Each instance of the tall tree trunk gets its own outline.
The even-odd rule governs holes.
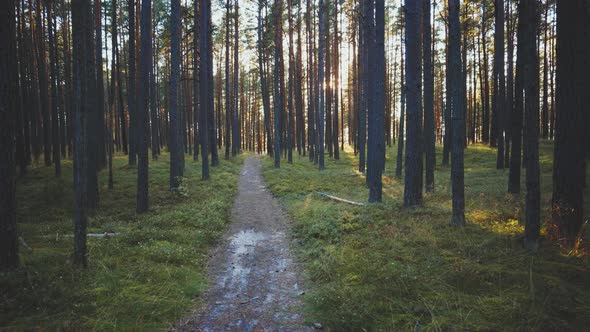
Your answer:
[[[58,81],[56,40],[54,32],[53,19],[55,5],[53,1],[47,3],[47,11],[48,33],[50,49],[50,54],[49,58],[50,68],[51,109],[52,146],[53,146],[52,152],[53,160],[55,167],[55,173],[56,177],[61,177],[61,161],[59,133],[60,129],[58,120],[59,116],[58,111],[58,96],[57,85]]]
[[[201,156],[202,160],[202,179],[205,180],[209,179],[209,160],[208,156],[209,152],[209,114],[207,105],[209,92],[212,88],[208,79],[208,69],[212,64],[209,54],[210,42],[209,37],[210,31],[209,20],[211,5],[210,0],[199,0],[200,20],[200,46],[199,50],[200,62],[200,71],[199,69],[201,102],[199,111],[200,115],[200,121],[199,125],[200,129]],[[195,72],[198,69],[194,68]]]
[[[129,166],[135,166],[137,162],[137,136],[136,132],[137,126],[136,116],[137,112],[137,103],[138,101],[136,93],[137,90],[136,85],[136,61],[137,63],[135,48],[136,50],[136,16],[135,9],[137,0],[128,0],[129,30],[129,36],[128,47],[129,51],[128,68],[127,93],[128,110],[129,116],[128,160]],[[123,147],[123,151],[127,153],[126,129],[127,125],[126,124],[125,116],[122,112],[120,116],[121,122],[121,143]]]
[[[207,72],[206,73],[210,88],[207,89],[208,93],[205,97],[207,98],[206,102],[206,106],[209,113],[208,117],[209,123],[209,148],[211,155],[211,166],[219,166],[219,161],[216,137],[216,131],[214,111],[213,67],[213,57],[212,26],[211,5],[209,1],[208,6],[209,6],[208,11],[209,12],[208,19],[208,33],[207,38],[208,48],[207,46],[208,53],[207,57],[209,64],[206,68]],[[220,114],[217,118],[220,119]]]
[[[265,56],[265,52],[263,49],[263,33],[262,10],[263,2],[261,1],[258,8],[258,30],[257,28],[258,37],[257,41],[258,55],[259,73],[260,77],[261,91],[263,103],[264,123],[266,138],[266,152],[270,155],[272,155],[272,146],[270,122],[270,106],[269,93],[267,85],[266,73],[266,69],[264,65],[266,63]]]
[[[40,95],[43,138],[43,142],[44,162],[46,166],[51,166],[51,154],[50,121],[49,108],[50,108],[47,83],[48,83],[47,69],[46,56],[46,52],[45,48],[46,44],[44,27],[42,17],[43,8],[41,0],[37,0],[36,17],[36,27],[37,37],[36,39],[38,51],[38,79],[40,83],[39,87]]]
[[[193,5],[193,56],[193,139],[194,143],[193,160],[195,161],[199,160],[199,134],[201,130],[199,127],[199,104],[201,100],[199,92],[200,86],[200,82],[198,74],[199,73],[198,68],[200,64],[199,53],[199,40],[201,33],[199,25],[199,0],[193,0],[194,4]],[[219,78],[222,76],[218,74]]]
[[[229,159],[230,153],[230,148],[232,147],[231,134],[231,119],[231,112],[233,104],[230,104],[230,95],[231,95],[229,87],[230,85],[230,46],[230,0],[227,0],[226,3],[225,46],[225,156],[224,154],[225,159]]]
[[[422,31],[423,35],[423,52],[424,74],[424,144],[426,164],[425,180],[426,180],[425,188],[428,193],[434,191],[434,168],[436,163],[435,154],[435,134],[434,111],[434,70],[432,60],[432,55],[431,16],[431,5],[430,0],[424,0],[422,5],[423,7],[423,27]]]
[[[549,119],[548,112],[549,114],[548,97],[548,57],[547,48],[548,40],[547,33],[549,25],[548,18],[548,14],[549,4],[547,0],[545,4],[544,23],[545,21],[543,44],[543,97],[542,101],[541,124],[541,134],[543,139],[548,139],[549,135]]]
[[[296,68],[295,73],[294,91],[295,95],[296,122],[297,132],[297,146],[298,154],[305,156],[306,150],[305,146],[306,142],[305,135],[305,123],[303,111],[303,83],[304,85],[303,70],[302,45],[302,38],[301,31],[302,21],[301,14],[302,0],[299,3],[297,18],[298,16],[297,27],[297,52],[295,64]]]
[[[362,14],[364,27],[364,32],[366,43],[366,57],[368,65],[366,68],[365,77],[367,81],[366,89],[367,93],[367,130],[368,136],[367,152],[366,183],[369,187],[374,178],[375,163],[376,133],[375,127],[376,123],[375,114],[376,83],[375,70],[376,58],[375,49],[376,45],[375,38],[375,27],[374,0],[370,1],[365,1]]]
[[[511,117],[511,129],[512,139],[510,164],[509,175],[508,192],[514,194],[520,193],[521,173],[521,155],[523,120],[523,98],[524,52],[524,45],[523,41],[525,28],[526,23],[521,23],[523,13],[521,9],[522,5],[519,3],[518,13],[519,17],[519,22],[517,30],[517,38],[518,42],[517,47],[516,75],[515,79],[514,100],[513,109]]]
[[[136,111],[137,119],[137,144],[138,162],[137,195],[137,202],[136,209],[137,213],[146,213],[149,207],[148,196],[149,187],[148,176],[149,154],[148,156],[149,138],[149,117],[148,113],[149,107],[149,75],[152,61],[151,48],[151,0],[142,0],[141,7],[141,28],[139,78],[138,95],[139,104]]]
[[[445,79],[445,97],[444,120],[444,128],[443,149],[443,153],[442,166],[448,166],[450,157],[452,142],[452,132],[451,109],[451,89],[449,88],[451,85],[451,78],[450,71],[447,69]],[[449,29],[448,25],[445,25],[445,29],[447,40],[445,50],[446,54],[445,58],[446,64],[446,68],[450,68],[449,51]],[[484,136],[486,132],[485,123],[483,128]],[[485,118],[485,105],[483,108]],[[483,97],[484,90],[482,88],[482,97]],[[484,103],[485,98],[481,98]]]
[[[527,190],[525,202],[525,212],[526,216],[525,229],[525,247],[530,250],[536,250],[538,246],[538,242],[540,227],[540,174],[538,144],[539,130],[539,62],[537,50],[537,35],[538,23],[537,3],[534,1],[522,1],[520,9],[522,12],[521,21],[525,24],[522,41],[524,57],[523,78],[526,129],[524,138],[526,147],[525,151],[526,157],[526,186]]]
[[[372,70],[373,72],[372,77],[375,82],[374,86],[373,117],[373,128],[374,132],[373,137],[373,144],[375,148],[373,155],[373,160],[368,166],[374,169],[371,172],[372,177],[369,183],[369,202],[381,202],[382,198],[382,173],[384,168],[385,158],[385,133],[384,129],[385,111],[385,50],[384,46],[385,22],[385,0],[375,0],[375,21],[374,34],[375,38],[374,47],[370,48],[370,52],[374,52]]]
[[[399,120],[398,141],[398,145],[396,166],[396,170],[395,174],[398,179],[402,177],[403,158],[404,142],[404,135],[405,115],[406,97],[405,72],[403,38],[402,37],[404,33],[404,29],[402,25],[400,33],[400,63],[401,68],[400,83],[400,113]]]
[[[86,235],[87,221],[86,203],[87,195],[87,188],[88,138],[87,123],[90,119],[89,115],[96,104],[96,98],[94,94],[96,90],[95,66],[93,56],[94,45],[92,23],[91,5],[89,0],[72,0],[73,59],[74,115],[74,178],[75,198],[74,221],[74,262],[77,266],[86,267],[87,263]]]
[[[170,150],[170,189],[174,190],[178,189],[180,182],[180,177],[182,177],[184,172],[183,166],[184,162],[184,155],[182,147],[181,121],[180,110],[178,106],[178,86],[180,78],[180,60],[181,54],[180,41],[181,25],[180,0],[171,0],[171,55],[170,94],[169,106],[170,112],[170,140],[169,144]]]
[[[556,60],[557,64],[556,79],[556,120],[553,174],[552,221],[557,227],[559,238],[565,238],[568,245],[575,245],[577,238],[580,234],[583,221],[584,188],[585,166],[584,153],[588,150],[588,146],[582,143],[590,128],[587,119],[587,94],[589,86],[588,79],[590,68],[588,61],[590,54],[588,42],[590,35],[588,24],[590,9],[587,1],[557,0],[557,37]]]
[[[406,16],[405,15],[406,70],[407,126],[406,142],[405,169],[404,206],[414,206],[422,204],[421,171],[421,166],[422,154],[420,144],[420,134],[421,121],[420,114],[422,89],[421,86],[421,39],[420,35],[421,29],[421,1],[405,0]],[[459,75],[456,82],[460,83],[461,79]]]
[[[306,15],[307,55],[308,61],[307,65],[308,73],[308,100],[307,111],[308,121],[307,119],[308,127],[308,145],[309,143],[308,152],[310,161],[314,161],[316,155],[315,150],[315,116],[314,112],[315,106],[315,97],[316,93],[315,89],[314,66],[314,60],[313,58],[315,53],[312,49],[312,17],[311,0],[307,0],[306,5]]]
[[[462,90],[463,86],[461,78],[461,71],[462,65],[460,51],[460,41],[459,14],[460,0],[449,0],[449,66],[447,75],[451,76],[449,89],[451,90],[450,108],[451,112],[453,130],[452,135],[452,150],[451,171],[452,193],[452,212],[451,225],[463,227],[465,224],[465,219],[464,212],[465,208],[464,187],[464,157],[463,153],[464,147],[464,120],[465,108]]]
[[[338,112],[339,102],[339,90],[341,90],[340,86],[339,77],[339,69],[340,65],[339,61],[339,54],[340,50],[339,41],[338,18],[338,1],[336,0],[334,2],[334,33],[333,52],[334,56],[333,60],[334,74],[334,82],[333,86],[334,94],[334,104],[332,132],[333,155],[335,160],[340,160],[339,145],[339,116]]]
[[[105,113],[104,109],[105,101],[104,84],[102,48],[102,0],[95,0],[95,8],[94,12],[95,24],[95,45],[96,69],[97,91],[96,134],[95,139],[97,143],[95,148],[96,150],[96,156],[89,162],[95,162],[94,170],[92,171],[96,172],[105,167],[106,163],[105,134],[105,128],[104,117]]]
[[[238,0],[235,0],[234,11],[234,66],[233,85],[234,101],[233,107],[232,144],[232,156],[236,156],[239,152],[241,143],[240,142],[240,125],[239,121],[240,115],[238,102],[239,98],[238,86],[239,80],[239,35],[238,31],[239,27],[239,9]]]
[[[282,0],[276,0],[275,4],[274,23],[275,28],[274,37],[274,65],[275,63],[274,72],[274,94],[273,98],[274,108],[274,168],[280,168],[280,140],[281,142],[279,124],[280,115],[282,112],[280,100],[279,84],[280,74],[280,49],[279,44],[282,43],[281,19],[282,13]]]
[[[319,13],[318,17],[319,35],[318,60],[318,77],[316,85],[317,93],[319,97],[319,107],[317,111],[317,121],[318,133],[317,131],[318,141],[317,151],[318,157],[318,164],[319,170],[323,170],[325,168],[324,161],[324,115],[325,111],[324,100],[324,61],[325,29],[327,25],[325,21],[325,13],[324,2],[323,0],[319,0]]]
[[[504,49],[504,0],[495,0],[495,19],[496,25],[494,39],[494,71],[493,75],[494,79],[494,97],[497,133],[497,158],[496,169],[504,169],[504,150],[505,142],[504,127],[505,123],[504,119],[506,99],[505,98],[505,70],[504,66],[505,62]]]
[[[292,5],[292,1],[288,0],[288,16],[289,42],[288,59],[289,63],[288,76],[288,110],[287,143],[287,147],[288,163],[292,164],[293,160],[292,161],[293,139],[294,122],[293,112],[294,90],[293,92],[294,84],[294,69],[295,65],[294,62],[293,39]]]
[[[359,20],[359,50],[358,54],[359,60],[359,76],[361,80],[359,84],[360,103],[359,108],[359,127],[358,131],[359,157],[359,172],[365,172],[366,156],[366,133],[367,125],[366,121],[367,117],[367,90],[368,82],[367,77],[368,67],[367,44],[365,30],[366,28],[361,17]],[[360,12],[364,13],[364,8],[367,4],[364,0],[359,0],[360,6]]]
[[[15,154],[14,137],[16,124],[14,114],[19,110],[15,97],[18,93],[18,74],[16,64],[17,55],[16,48],[16,41],[15,0],[0,1],[0,38],[5,44],[0,49],[0,182],[0,217],[0,264],[0,270],[14,269],[19,266],[18,240],[16,220],[16,207]]]
[[[487,40],[487,28],[485,20],[487,14],[486,5],[486,1],[482,0],[482,12],[481,35],[482,44],[483,62],[483,68],[482,72],[483,80],[483,101],[482,136],[482,140],[485,144],[489,143],[493,146],[495,146],[495,141],[492,137],[496,136],[493,133],[490,137],[490,114],[489,91],[488,65]]]

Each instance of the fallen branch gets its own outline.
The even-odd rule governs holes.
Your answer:
[[[118,235],[118,233],[112,232],[108,231],[110,232],[98,233],[87,233],[86,236],[90,238],[105,238],[114,237]],[[56,234],[55,237],[56,241],[61,237],[74,237],[74,235],[72,234]],[[44,238],[54,237],[49,235],[47,236],[41,236]]]
[[[25,241],[23,238],[24,237],[19,237],[19,240],[22,246],[31,251],[33,250]]]
[[[353,201],[341,198],[322,192],[316,192],[316,194],[339,202],[357,206],[365,206],[365,204],[363,203]]]

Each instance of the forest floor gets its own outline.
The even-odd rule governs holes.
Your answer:
[[[590,325],[590,258],[587,245],[583,250],[571,251],[548,239],[548,229],[543,227],[540,250],[534,256],[522,248],[525,186],[523,169],[522,194],[515,196],[506,193],[508,170],[496,170],[496,150],[480,145],[470,145],[465,152],[466,228],[458,229],[450,226],[451,208],[450,168],[440,166],[442,149],[437,146],[437,166],[435,172],[435,193],[425,193],[423,208],[403,208],[403,179],[395,178],[396,145],[387,150],[383,203],[355,206],[330,200],[315,193],[322,192],[358,202],[366,202],[368,194],[364,175],[358,172],[358,158],[349,150],[343,152],[339,161],[326,158],[326,169],[320,172],[306,157],[294,157],[294,164],[281,163],[281,169],[274,169],[271,158],[264,158],[263,174],[270,191],[278,197],[292,220],[296,253],[305,268],[306,283],[310,289],[304,296],[306,320],[321,322],[330,331],[467,330],[541,330],[546,331],[587,330]],[[540,148],[542,199],[542,221],[548,220],[551,206],[552,170],[552,143],[542,142]],[[585,191],[585,215],[590,217],[590,188]],[[590,235],[590,225],[585,228],[586,240]]]
[[[238,191],[232,211],[232,223],[222,242],[210,259],[210,287],[204,297],[204,305],[190,316],[176,324],[176,331],[303,331],[311,329],[305,326],[301,315],[303,290],[300,278],[300,269],[290,252],[291,245],[288,221],[277,199],[273,197],[266,188],[262,179],[259,157],[251,156],[246,159],[240,175]]]
[[[163,152],[158,161],[150,161],[150,212],[140,215],[135,214],[136,167],[127,166],[127,156],[117,156],[114,160],[114,189],[107,190],[107,170],[101,171],[99,179],[101,200],[98,208],[89,217],[89,233],[117,232],[117,236],[110,238],[89,238],[89,267],[82,271],[73,268],[71,258],[73,247],[72,211],[74,199],[71,161],[64,160],[62,178],[55,178],[53,167],[36,166],[17,182],[17,218],[19,235],[26,244],[20,247],[22,267],[15,272],[0,273],[0,331],[71,331],[141,331],[164,330],[200,303],[200,296],[208,286],[207,267],[210,250],[223,235],[230,220],[230,211],[234,202],[243,155],[231,161],[220,160],[220,165],[211,169],[210,181],[201,181],[201,163],[193,161],[192,156],[186,155],[185,176],[178,194],[169,191],[169,155]]]

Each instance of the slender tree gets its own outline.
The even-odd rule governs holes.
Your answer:
[[[530,250],[537,250],[540,227],[540,174],[538,144],[539,130],[539,62],[536,43],[537,37],[538,24],[537,2],[533,1],[521,1],[519,10],[523,11],[519,24],[525,24],[522,41],[523,43],[523,54],[524,58],[523,69],[524,106],[526,127],[524,137],[526,149],[525,148],[526,186],[527,190],[525,204],[526,202],[525,243],[525,247]]]
[[[50,78],[51,100],[50,99],[51,111],[52,147],[53,145],[52,154],[53,160],[55,167],[55,173],[56,177],[61,177],[61,161],[59,133],[59,124],[58,120],[59,116],[58,111],[58,80],[56,42],[56,40],[54,32],[53,19],[55,12],[55,5],[54,1],[47,1],[47,9],[48,35],[50,48],[49,52]]]
[[[234,9],[234,56],[233,94],[234,94],[232,133],[232,156],[236,156],[240,149],[240,126],[239,121],[240,117],[238,84],[239,80],[239,32],[238,34],[239,26],[239,9],[238,0],[235,0]]]
[[[432,61],[432,50],[431,7],[431,0],[424,0],[422,5],[423,13],[422,21],[423,25],[422,33],[423,37],[423,42],[422,46],[423,50],[424,76],[424,145],[426,164],[425,180],[426,180],[425,188],[428,193],[434,191],[434,168],[436,163],[435,154],[435,144],[434,101],[434,69]]]
[[[147,211],[149,207],[148,198],[149,183],[148,182],[148,173],[149,157],[148,153],[149,141],[149,119],[148,115],[149,105],[149,74],[152,60],[151,49],[151,0],[142,0],[141,7],[141,28],[139,78],[140,85],[138,88],[138,98],[139,104],[137,110],[137,135],[138,167],[137,190],[137,204],[136,209],[137,213],[142,213]]]
[[[461,78],[461,74],[462,62],[460,52],[460,37],[459,14],[460,0],[449,0],[448,4],[449,10],[449,67],[446,74],[450,76],[449,85],[451,99],[449,100],[453,127],[452,136],[451,178],[452,186],[452,215],[451,224],[457,226],[464,226],[465,222],[464,209],[465,211],[464,183],[464,158],[463,154],[464,144],[464,122],[465,106],[463,102],[462,92],[463,86]]]
[[[199,0],[200,20],[200,47],[199,49],[200,63],[199,75],[200,79],[200,88],[201,102],[199,111],[200,115],[200,121],[199,125],[201,135],[200,135],[202,166],[202,179],[205,180],[209,179],[209,160],[208,156],[209,152],[209,115],[207,103],[209,93],[212,88],[211,83],[208,78],[208,71],[210,66],[212,66],[212,62],[209,57],[210,51],[210,28],[209,24],[211,4],[211,0]],[[196,73],[197,68],[194,68]]]
[[[398,145],[396,167],[396,177],[401,179],[402,175],[403,160],[404,140],[404,126],[406,121],[405,118],[406,94],[405,76],[404,69],[405,71],[404,60],[405,58],[403,52],[404,52],[403,41],[401,37],[404,33],[403,26],[399,27],[403,30],[400,33],[400,57],[401,61],[400,94],[400,115],[399,120],[398,141]]]
[[[230,154],[230,150],[232,146],[231,137],[231,133],[232,119],[231,112],[233,105],[233,100],[230,104],[230,68],[230,8],[231,10],[230,0],[227,0],[225,6],[226,6],[225,31],[225,156],[224,154],[225,159],[229,159]]]
[[[199,0],[194,0],[193,11],[193,71],[192,75],[193,79],[193,146],[194,149],[193,154],[193,160],[197,162],[199,153],[199,135],[200,131],[199,126],[199,104],[202,99],[200,96],[200,82],[198,76],[199,57],[198,55],[200,31],[199,20]]]
[[[380,202],[382,199],[382,173],[384,168],[385,158],[385,133],[384,129],[385,115],[385,40],[385,7],[384,0],[375,0],[375,21],[374,34],[375,38],[374,47],[368,52],[375,52],[374,59],[371,69],[373,70],[372,79],[374,82],[373,103],[372,101],[373,112],[373,141],[371,145],[374,146],[373,159],[368,166],[372,169],[369,184],[369,202]]]
[[[280,143],[281,139],[280,134],[279,119],[282,112],[280,98],[279,84],[280,74],[280,49],[279,45],[282,41],[281,17],[282,15],[282,0],[275,0],[274,17],[274,44],[274,65],[275,63],[274,71],[274,88],[273,90],[274,94],[273,98],[274,108],[274,168],[280,168]]]
[[[264,123],[266,138],[266,149],[268,154],[272,156],[272,141],[271,137],[270,114],[270,104],[269,93],[267,85],[265,62],[266,64],[265,54],[263,47],[263,25],[262,12],[264,0],[259,0],[258,9],[258,14],[257,18],[258,26],[257,32],[258,36],[257,42],[258,54],[258,61],[259,67],[258,69],[260,77],[259,78],[263,103]]]
[[[521,9],[521,3],[518,10],[519,22],[517,29],[517,40],[520,41],[517,45],[517,55],[513,110],[511,116],[511,129],[512,139],[510,163],[509,175],[508,192],[514,194],[520,193],[521,173],[521,152],[522,140],[523,118],[523,106],[524,100],[523,93],[524,57],[524,33],[526,24],[520,22],[524,22],[524,13]]]
[[[95,166],[91,171],[96,172],[101,169],[106,165],[105,132],[105,124],[104,119],[105,112],[104,108],[105,102],[103,63],[102,12],[102,0],[95,0],[94,19],[95,17],[95,45],[97,92],[97,97],[96,126],[96,147],[96,156],[92,156],[89,162],[94,162]]]
[[[504,119],[505,113],[505,76],[504,27],[504,0],[495,0],[495,25],[496,23],[494,38],[494,64],[493,81],[494,87],[493,91],[494,103],[494,107],[496,116],[497,138],[497,160],[496,169],[504,169],[504,154],[505,140],[504,127],[505,123]]]
[[[324,161],[324,115],[325,111],[324,100],[324,54],[325,32],[326,23],[324,22],[325,18],[324,0],[319,0],[319,13],[318,17],[319,33],[318,62],[318,76],[316,86],[319,97],[319,107],[317,111],[317,128],[318,144],[317,149],[319,170],[323,170],[325,168]]]
[[[406,93],[407,109],[406,120],[407,124],[406,139],[405,169],[404,206],[414,206],[422,204],[421,171],[420,173],[421,165],[420,131],[421,121],[420,117],[421,97],[422,92],[421,83],[421,40],[420,36],[421,28],[421,1],[405,0],[405,7],[406,11],[405,16],[406,72]],[[459,78],[457,82],[461,82]]]
[[[182,121],[180,111],[178,104],[178,87],[180,76],[180,59],[181,55],[180,40],[181,27],[180,0],[171,0],[171,60],[170,66],[171,70],[170,77],[170,95],[169,99],[170,125],[170,140],[169,144],[170,150],[170,188],[173,190],[177,189],[180,184],[180,178],[184,174],[183,163],[184,155],[182,145],[182,131],[181,133]]]
[[[129,54],[128,63],[127,96],[129,119],[129,138],[128,161],[130,166],[135,166],[137,162],[137,138],[136,131],[137,125],[136,116],[137,112],[136,77],[136,59],[135,55],[136,43],[136,30],[135,26],[136,18],[135,12],[136,0],[128,0],[129,33],[128,46]],[[123,150],[125,153],[127,150],[127,143],[125,139],[126,127],[125,115],[121,112],[120,116],[121,122],[121,130]]]

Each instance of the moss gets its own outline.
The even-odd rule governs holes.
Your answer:
[[[18,209],[17,214],[19,233],[33,250],[21,248],[22,266],[18,271],[0,274],[0,330],[156,330],[163,330],[194,306],[207,286],[206,267],[208,250],[224,232],[237,188],[237,181],[243,156],[231,161],[221,161],[221,166],[212,169],[210,181],[200,181],[201,163],[186,159],[182,193],[169,192],[169,157],[164,153],[158,161],[150,161],[150,211],[142,216],[135,213],[136,168],[127,166],[127,157],[119,156],[114,159],[114,189],[110,192],[106,186],[107,171],[100,172],[100,202],[99,209],[91,213],[89,220],[89,232],[115,231],[119,236],[105,239],[89,239],[89,268],[83,271],[74,269],[70,260],[73,246],[72,238],[64,235],[72,234],[72,214],[73,202],[71,161],[64,161],[63,178],[55,179],[52,168],[34,167],[27,176],[19,179],[17,186]]]
[[[383,330],[414,330],[418,324],[422,330],[582,330],[590,324],[590,256],[568,256],[566,250],[545,239],[537,255],[530,255],[521,246],[524,217],[524,175],[522,184],[523,194],[515,197],[507,194],[508,170],[495,170],[496,151],[476,144],[465,151],[465,182],[467,226],[462,230],[449,226],[451,212],[450,169],[438,165],[435,171],[436,192],[426,194],[424,207],[409,209],[402,208],[403,181],[394,177],[397,148],[388,149],[384,183],[384,202],[363,207],[349,206],[314,195],[313,191],[322,191],[355,201],[366,201],[368,197],[364,176],[356,171],[358,160],[349,150],[341,154],[341,161],[329,160],[322,172],[305,158],[295,158],[293,165],[283,164],[280,170],[274,169],[270,159],[264,159],[264,177],[272,192],[280,197],[292,220],[298,255],[304,264],[312,290],[305,296],[308,320],[319,321],[334,331]],[[542,141],[541,149],[543,220],[548,218],[551,194],[552,145]],[[590,212],[590,199],[586,199],[585,211]],[[441,160],[441,149],[437,146],[437,159]]]

